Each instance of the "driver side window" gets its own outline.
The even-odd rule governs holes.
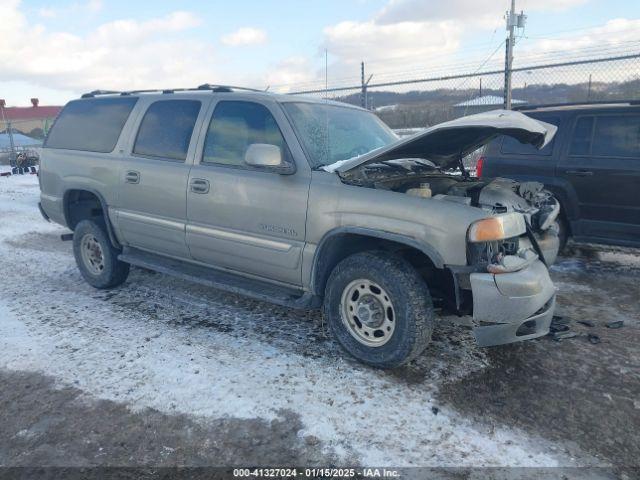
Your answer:
[[[217,105],[212,116],[207,132],[203,152],[202,163],[222,165],[246,168],[250,168],[245,162],[245,154],[250,144],[268,144],[278,146],[286,159],[288,152],[285,141],[275,119],[266,107],[258,103],[243,101],[221,101]]]

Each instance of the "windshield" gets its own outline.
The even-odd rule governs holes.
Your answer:
[[[357,109],[325,104],[297,102],[287,102],[282,105],[291,118],[295,130],[310,160],[312,167],[316,168],[361,155],[394,142],[399,138],[379,119],[374,114]]]

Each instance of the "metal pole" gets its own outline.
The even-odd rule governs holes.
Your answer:
[[[505,64],[504,71],[504,90],[503,95],[504,105],[504,109],[510,109],[511,103],[510,90],[511,92],[511,72],[509,66],[509,45],[510,41],[508,37],[506,40]]]
[[[326,48],[325,51],[325,99],[326,101],[328,98],[328,52]]]
[[[507,28],[509,32],[509,36],[506,42],[505,76],[504,109],[511,110],[512,92],[512,77],[511,79],[512,71],[513,56],[514,36],[514,31],[516,19],[515,12],[515,0],[511,0],[511,8],[507,15]]]
[[[365,67],[364,62],[361,62],[361,107],[363,108],[367,108],[366,90],[365,75]]]
[[[589,74],[588,88],[588,92],[587,101],[590,101],[591,97],[592,81],[592,74]]]
[[[16,166],[11,162],[15,162],[16,158],[15,144],[13,138],[12,127],[10,121],[6,119],[4,108],[4,106],[0,106],[0,110],[2,113],[2,118],[7,130],[10,146],[10,152],[9,157],[11,166]]]

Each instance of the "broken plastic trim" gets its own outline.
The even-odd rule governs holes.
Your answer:
[[[531,228],[527,222],[526,227],[526,232],[527,236],[531,243],[535,251],[538,255],[543,264],[548,268],[549,266],[545,258],[541,248],[539,245],[537,240]]]
[[[525,250],[522,254],[514,255],[505,255],[501,257],[499,263],[490,263],[487,267],[487,272],[494,274],[500,274],[516,272],[524,269],[528,267],[539,258],[537,254],[530,250]]]

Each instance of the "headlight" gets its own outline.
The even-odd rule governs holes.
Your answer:
[[[468,240],[475,243],[480,242],[487,242],[505,239],[519,236],[526,232],[526,226],[524,218],[520,213],[513,212],[498,215],[474,222],[470,227],[468,231]]]

